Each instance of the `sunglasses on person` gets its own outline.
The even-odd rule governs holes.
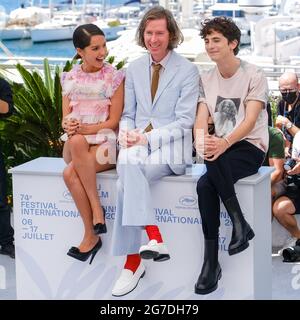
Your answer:
[[[280,89],[279,87],[279,91],[283,94],[292,93],[294,93],[298,91],[298,89]]]

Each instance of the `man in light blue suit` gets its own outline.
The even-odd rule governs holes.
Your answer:
[[[125,91],[125,106],[120,125],[119,142],[121,148],[119,155],[117,169],[119,177],[117,184],[117,205],[113,236],[113,254],[118,255],[127,255],[127,259],[123,270],[112,291],[113,296],[122,296],[132,291],[137,285],[140,279],[145,273],[145,268],[140,258],[158,261],[164,261],[170,258],[169,252],[155,223],[155,218],[151,196],[151,186],[161,178],[168,175],[175,174],[179,175],[184,173],[186,165],[192,161],[192,130],[195,118],[197,101],[199,92],[199,73],[196,66],[172,50],[183,41],[183,37],[171,12],[158,5],[147,12],[140,23],[136,36],[139,44],[147,49],[149,53],[131,63],[126,72]],[[148,244],[141,246],[141,235],[144,228],[150,240]]]

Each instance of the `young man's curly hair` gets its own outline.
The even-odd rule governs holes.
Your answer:
[[[201,23],[201,28],[200,35],[203,39],[214,31],[221,33],[228,41],[229,42],[236,40],[238,43],[235,49],[234,50],[234,54],[237,55],[239,51],[239,47],[241,35],[241,31],[240,30],[232,19],[226,17],[220,16],[222,17],[217,17],[210,19],[206,19],[202,22]]]

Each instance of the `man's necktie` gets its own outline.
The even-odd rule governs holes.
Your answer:
[[[162,66],[159,64],[154,64],[152,65],[153,71],[151,85],[151,91],[152,103],[153,101],[158,87],[159,79],[159,72]],[[144,132],[148,132],[152,130],[153,128],[151,122],[146,128],[144,131]]]
[[[152,103],[153,101],[158,87],[159,79],[159,72],[162,66],[159,64],[156,64],[152,65],[153,70],[151,86],[151,91]]]

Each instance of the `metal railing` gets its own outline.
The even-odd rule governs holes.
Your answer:
[[[21,57],[0,57],[0,68],[3,69],[13,69],[15,64],[20,63],[24,68],[29,69],[34,69],[43,70],[43,61],[46,57],[25,57],[19,56]],[[60,65],[63,67],[68,60],[72,61],[72,57],[68,59],[68,58],[47,57],[47,59],[51,68],[55,68],[56,65]]]
[[[34,69],[43,70],[43,61],[44,57],[24,57],[0,57],[0,68],[5,70],[9,69],[10,70],[15,68],[14,65],[18,63],[22,64],[22,66],[29,70]],[[289,71],[296,72],[300,79],[300,65],[296,64],[274,64],[254,63],[263,69],[269,81],[278,81],[278,78],[285,72]],[[71,61],[73,57],[68,58],[64,58],[48,57],[48,60],[52,69],[54,69],[56,65],[64,66],[67,60]],[[215,64],[211,62],[194,62],[197,66],[200,72],[211,67]]]
[[[300,79],[300,65],[292,64],[285,64],[287,65],[281,64],[267,64],[252,62],[253,63],[263,69],[267,77],[277,79],[285,72],[291,71],[292,72],[296,72]],[[204,70],[209,68],[213,66],[215,64],[211,62],[194,62],[200,70]]]

